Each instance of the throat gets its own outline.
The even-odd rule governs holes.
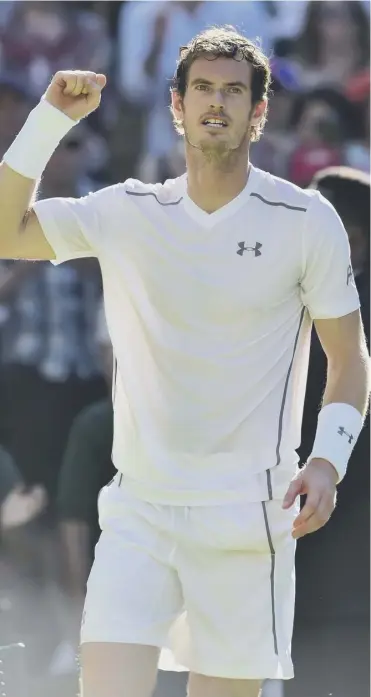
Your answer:
[[[210,215],[225,206],[236,198],[245,189],[251,171],[245,167],[244,171],[239,174],[235,173],[228,175],[221,175],[214,172],[210,172],[202,171],[195,174],[199,176],[193,176],[188,171],[187,186],[187,192],[189,197],[197,207]]]

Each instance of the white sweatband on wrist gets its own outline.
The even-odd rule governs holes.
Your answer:
[[[39,103],[30,113],[23,127],[3,157],[3,161],[12,169],[24,177],[35,180],[40,178],[53,153],[62,139],[77,122],[52,105],[43,98]]]
[[[312,451],[308,462],[314,458],[320,458],[329,461],[337,471],[340,482],[346,474],[347,466],[349,460],[355,444],[362,429],[363,423],[363,419],[359,411],[351,405],[344,403],[331,403],[322,408],[319,414],[316,435]]]

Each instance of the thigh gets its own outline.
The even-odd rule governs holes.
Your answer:
[[[226,509],[211,514],[209,519],[214,531],[213,540],[220,540],[219,547],[211,540],[209,544],[183,546],[179,558],[179,573],[182,585],[186,612],[177,624],[177,631],[173,634],[174,650],[178,662],[189,667],[192,672],[216,678],[224,678],[254,680],[290,678],[293,673],[290,653],[294,608],[294,563],[295,543],[291,536],[293,514],[282,510],[280,502],[248,504],[243,512],[236,507],[235,529]],[[219,527],[218,516],[223,523],[223,530]]]
[[[151,697],[156,682],[158,651],[155,647],[115,643],[89,643],[83,645],[81,649],[81,697],[122,697],[126,695],[138,697]]]
[[[156,528],[156,511],[148,503],[129,501],[115,482],[104,488],[99,497],[99,515],[102,532],[95,550],[95,557],[88,581],[81,633],[81,643],[112,642],[160,647],[165,644],[170,626],[181,610],[183,602],[181,590],[177,574],[169,562],[173,548],[172,543]]]
[[[191,674],[189,678],[188,687],[188,697],[260,697],[261,682],[252,680],[238,680],[218,678],[212,678],[197,674]]]

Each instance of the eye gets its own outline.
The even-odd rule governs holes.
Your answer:
[[[209,88],[209,86],[205,84],[199,84],[195,86],[195,89],[201,91],[207,91]]]
[[[242,92],[241,88],[234,86],[236,87],[230,87],[229,90],[232,94],[241,94]]]

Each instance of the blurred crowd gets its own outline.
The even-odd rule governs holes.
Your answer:
[[[315,186],[335,205],[348,231],[366,331],[369,337],[370,45],[370,5],[364,1],[250,0],[202,1],[54,2],[0,2],[0,153],[2,157],[57,69],[86,69],[107,74],[108,83],[100,109],[66,135],[51,159],[41,183],[39,197],[79,196],[131,176],[149,182],[176,177],[184,172],[183,145],[172,126],[169,108],[169,87],[180,47],[206,26],[228,23],[259,42],[271,58],[273,80],[268,122],[262,140],[251,148],[252,164],[304,187]],[[96,261],[88,259],[53,267],[50,263],[0,262],[0,645],[9,646],[0,655],[9,666],[24,662],[22,670],[9,669],[8,696],[59,694],[53,682],[75,674],[79,618],[94,545],[99,533],[96,502],[99,490],[111,477],[112,412],[110,394],[112,355],[102,304],[101,276]],[[368,575],[364,569],[340,585],[335,577],[339,566],[336,555],[349,554],[348,568],[368,556],[369,436],[366,430],[355,452],[353,467],[339,493],[340,507],[326,530],[302,544],[298,554],[298,612],[304,623],[314,619],[313,607],[322,618],[339,616],[339,607],[362,618],[368,616]],[[301,454],[303,462],[309,454],[325,377],[324,355],[314,334]],[[356,544],[343,530],[362,530]],[[27,673],[27,694],[16,683]],[[12,644],[25,642],[24,659]],[[345,594],[346,582],[353,587],[352,601]],[[62,690],[63,697],[74,694],[74,686]],[[331,595],[329,577],[339,589]]]

